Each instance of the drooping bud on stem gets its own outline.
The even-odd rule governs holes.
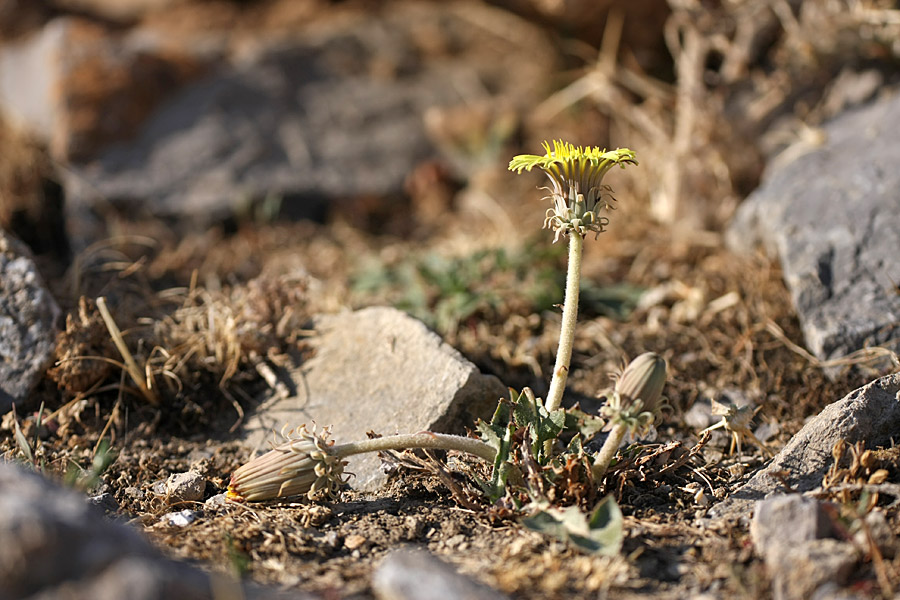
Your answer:
[[[667,378],[667,366],[665,360],[657,354],[648,352],[640,355],[631,362],[616,382],[614,390],[623,400],[633,403],[640,400],[643,410],[653,413],[657,410],[659,401]]]
[[[326,427],[320,436],[314,430],[310,432],[304,424],[298,430],[282,431],[283,442],[274,446],[271,451],[252,460],[239,468],[232,474],[226,497],[233,500],[256,501],[306,494],[311,500],[319,491],[329,495],[335,494],[343,482],[342,475],[345,462],[333,452],[333,441],[328,440],[330,429]]]
[[[594,457],[592,469],[594,479],[599,480],[605,473],[626,433],[638,431],[649,427],[656,418],[662,393],[667,377],[667,366],[665,360],[657,354],[649,352],[641,355],[631,361],[617,381],[607,403],[601,410],[601,414],[609,419],[609,435],[601,449]]]
[[[320,491],[334,496],[344,482],[342,476],[346,457],[362,453],[415,448],[427,448],[467,452],[492,463],[497,453],[491,445],[476,439],[453,435],[428,432],[396,435],[337,445],[327,439],[330,431],[327,427],[319,437],[304,426],[282,434],[284,441],[276,446],[269,452],[252,460],[235,471],[231,478],[227,494],[228,499],[243,501],[259,501],[305,494],[311,499]]]

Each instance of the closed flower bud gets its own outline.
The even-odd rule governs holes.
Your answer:
[[[283,442],[274,446],[271,451],[252,460],[239,468],[232,474],[227,494],[228,499],[243,501],[259,501],[305,494],[311,499],[319,492],[334,495],[341,485],[344,462],[332,452],[332,442],[328,441],[328,427],[319,435],[309,431],[304,424],[300,429],[282,432]]]
[[[632,404],[637,401],[641,400],[641,411],[656,412],[667,377],[667,366],[665,360],[656,353],[648,352],[637,357],[631,361],[616,382],[614,390],[621,398],[621,402]]]

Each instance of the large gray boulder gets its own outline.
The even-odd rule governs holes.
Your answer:
[[[56,322],[60,312],[57,304],[45,286],[28,249],[24,244],[0,229],[0,414],[7,412],[14,402],[21,405],[38,382],[52,359],[57,333]]]
[[[286,597],[276,592],[239,584],[222,575],[209,574],[187,564],[166,559],[133,528],[106,519],[78,493],[57,487],[42,477],[9,463],[0,462],[0,600],[68,598],[75,600],[108,600],[127,598],[135,600],[198,600],[220,598],[225,594],[257,599]],[[310,600],[310,596],[295,592],[289,597]]]
[[[822,360],[843,356],[868,345],[888,345],[896,351],[900,349],[900,268],[897,258],[900,252],[900,143],[892,124],[900,122],[900,97],[892,95],[864,107],[845,113],[824,127],[825,145],[769,172],[763,184],[739,209],[725,239],[734,250],[747,251],[761,243],[771,255],[778,257],[810,350]]]
[[[267,441],[286,424],[291,428],[315,422],[319,427],[330,425],[337,443],[365,440],[370,430],[383,435],[424,431],[461,432],[467,426],[473,429],[476,417],[490,417],[500,398],[507,395],[505,386],[493,375],[485,375],[421,322],[394,308],[373,307],[354,312],[319,316],[314,319],[315,336],[312,341],[314,355],[291,373],[296,392],[288,398],[272,398],[248,419],[242,434],[251,447],[268,451]],[[351,456],[346,470],[355,474],[349,483],[356,489],[375,490],[387,480],[376,454]]]

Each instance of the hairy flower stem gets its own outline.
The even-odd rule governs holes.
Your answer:
[[[622,424],[616,424],[612,428],[600,451],[595,455],[595,459],[592,468],[592,475],[595,482],[599,482],[605,474],[621,443],[627,431],[627,427]]]
[[[495,449],[488,444],[476,439],[453,435],[428,432],[422,432],[413,434],[401,434],[338,445],[331,448],[331,453],[335,456],[341,458],[357,454],[388,450],[401,450],[415,448],[454,450],[470,453],[492,463],[497,455]]]
[[[567,379],[572,352],[578,309],[583,242],[582,235],[575,233],[569,236],[569,250],[565,297],[562,318],[560,337],[555,365],[546,403],[546,410],[551,411],[557,410],[561,403]]]

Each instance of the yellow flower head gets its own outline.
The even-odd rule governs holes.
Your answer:
[[[612,209],[611,188],[602,184],[603,177],[614,165],[638,164],[633,151],[625,148],[607,151],[598,147],[582,147],[554,139],[552,148],[549,142],[543,142],[545,155],[518,155],[509,162],[509,169],[518,173],[538,167],[544,171],[551,181],[549,198],[553,200],[553,208],[548,209],[544,226],[555,230],[555,242],[561,233],[567,234],[573,231],[582,236],[589,230],[600,234],[608,223],[608,218],[599,216],[598,211],[602,208]]]

